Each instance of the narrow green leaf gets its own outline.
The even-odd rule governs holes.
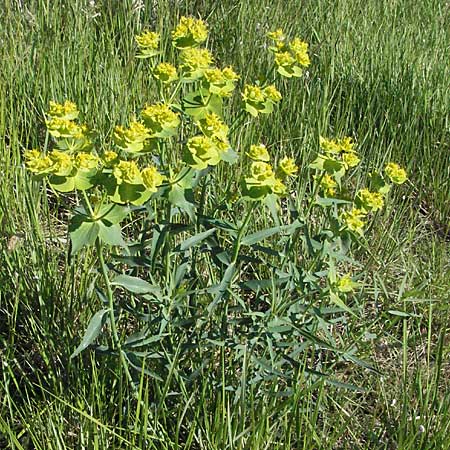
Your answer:
[[[160,291],[159,287],[152,285],[146,281],[139,278],[123,274],[116,277],[111,283],[113,285],[120,286],[133,293],[138,294],[159,293]]]
[[[80,344],[72,354],[70,358],[74,358],[94,342],[94,341],[99,335],[106,318],[106,314],[108,313],[109,309],[102,309],[95,314],[91,319]]]
[[[208,230],[197,234],[189,238],[181,243],[181,244],[177,246],[175,250],[181,252],[185,251],[201,242],[216,231],[215,227]]]
[[[221,281],[217,289],[217,292],[212,302],[208,305],[207,309],[210,316],[211,315],[227,291],[232,281],[237,269],[235,263],[231,263],[227,268]]]
[[[242,239],[242,245],[252,245],[275,234],[279,233],[284,232],[292,233],[293,231],[301,226],[300,222],[296,221],[290,225],[278,226],[259,231],[251,234]]]

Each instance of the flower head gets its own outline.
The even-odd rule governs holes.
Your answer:
[[[187,78],[197,79],[201,77],[205,71],[205,70],[209,68],[213,62],[213,58],[211,54],[207,49],[191,48],[185,48],[180,54],[180,58],[182,62],[181,66],[184,73]]]
[[[337,182],[336,181],[330,174],[326,173],[324,175],[320,177],[320,183],[319,185],[323,192],[326,198],[327,197],[333,197],[336,193]]]
[[[221,119],[217,114],[211,112],[206,114],[203,118],[198,121],[197,124],[205,136],[212,138],[218,138],[223,140],[227,139],[229,128]]]
[[[121,148],[126,151],[133,153],[138,152],[142,150],[144,146],[144,141],[150,137],[149,132],[145,125],[141,123],[133,120],[130,124],[129,128],[125,128],[122,126],[116,126],[113,135],[114,142]]]
[[[308,67],[310,64],[310,59],[308,53],[308,44],[300,39],[295,37],[289,44],[289,48],[293,54],[297,63],[304,67]]]
[[[53,164],[52,160],[47,156],[38,150],[36,149],[26,151],[24,155],[25,159],[25,163],[28,170],[36,175],[40,175],[45,174],[50,172]]]
[[[350,168],[354,167],[358,165],[360,161],[360,158],[354,153],[343,153],[342,156],[342,160],[346,168]]]
[[[175,67],[171,63],[162,62],[153,69],[153,73],[154,77],[163,83],[166,84],[170,83],[178,79],[177,71]]]
[[[85,170],[89,170],[96,169],[98,166],[100,162],[99,158],[95,155],[91,153],[81,152],[82,153],[78,153],[75,157],[74,164],[78,169]]]
[[[58,117],[54,117],[47,121],[46,120],[46,125],[49,132],[53,137],[58,138],[71,138],[82,139],[87,131],[87,127],[83,125],[79,125],[71,120],[63,118]]]
[[[76,104],[70,101],[66,100],[63,105],[52,101],[49,102],[49,108],[48,115],[52,118],[58,118],[68,120],[73,120],[77,118],[79,114]]]
[[[357,208],[353,208],[349,211],[345,211],[342,215],[342,217],[347,227],[351,230],[356,232],[361,233],[365,225],[366,212],[362,209]]]
[[[279,102],[282,98],[281,94],[274,85],[270,85],[264,88],[264,89],[256,85],[250,85],[246,84],[242,96],[246,110],[252,115],[256,117],[259,113],[269,114],[273,109],[273,104]]]
[[[353,281],[350,275],[346,274],[338,279],[337,283],[337,287],[338,291],[344,293],[348,293],[354,291],[355,288],[359,286],[359,284]]]
[[[140,52],[139,56],[145,58],[149,57],[154,56],[159,53],[158,51],[160,40],[160,34],[156,32],[150,31],[146,31],[141,34],[135,37],[135,39],[139,48]]]
[[[378,192],[371,192],[367,189],[363,189],[358,192],[357,197],[358,202],[360,203],[362,208],[367,211],[372,211],[374,212],[382,209],[384,205],[384,198],[382,194]]]
[[[57,150],[53,150],[49,155],[50,160],[52,161],[52,165],[51,170],[52,174],[59,176],[66,176],[70,175],[74,167],[74,161],[71,156],[67,153]]]
[[[298,168],[296,164],[295,163],[294,159],[286,157],[284,157],[280,162],[278,167],[277,174],[280,179],[284,179],[287,177],[293,177],[298,172]]]
[[[257,161],[261,161],[266,162],[270,161],[270,156],[268,152],[267,147],[263,144],[260,144],[256,145],[251,145],[250,148],[249,152],[247,154],[252,160]]]
[[[167,137],[173,135],[180,122],[179,115],[171,110],[167,104],[161,103],[150,105],[145,107],[141,114],[145,125],[147,126],[152,137]]]
[[[199,170],[205,169],[208,165],[213,166],[218,164],[220,160],[220,154],[218,148],[210,137],[198,135],[200,136],[195,136],[189,139],[187,143],[187,151],[185,155],[185,162],[192,167]]]
[[[395,163],[391,162],[386,165],[385,169],[384,169],[386,174],[393,183],[398,184],[403,184],[407,179],[407,175],[406,171],[397,164]]]
[[[278,29],[267,33],[268,38],[275,41],[283,41],[285,40],[285,36],[283,30],[282,29]]]
[[[182,49],[190,47],[195,47],[202,43],[207,39],[208,33],[207,27],[204,21],[190,17],[185,17],[183,16],[174,31],[172,31],[172,40],[175,47]]]
[[[264,94],[266,98],[267,99],[272,102],[275,103],[279,102],[282,98],[282,94],[278,91],[274,85],[268,85],[264,90]]]
[[[124,182],[130,184],[142,184],[142,178],[141,173],[135,161],[121,161],[113,168],[113,174],[116,179],[118,185]]]
[[[251,85],[247,85],[249,84],[245,85],[243,94],[242,94],[244,101],[249,101],[255,103],[261,103],[265,101],[265,96],[263,91],[259,86]]]
[[[111,168],[119,162],[119,158],[117,153],[113,151],[105,151],[102,158],[103,163],[107,168]]]
[[[151,166],[143,169],[141,173],[142,178],[144,186],[151,192],[156,192],[158,186],[162,184],[164,177],[159,173],[155,167]]]

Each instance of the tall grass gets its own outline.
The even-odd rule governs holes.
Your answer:
[[[450,422],[448,325],[450,178],[448,64],[450,53],[450,10],[446,2],[435,0],[277,0],[220,1],[200,0],[139,2],[119,1],[5,0],[0,8],[0,226],[0,449],[89,449],[122,448],[177,449],[446,448]],[[43,114],[49,100],[73,99],[79,106],[87,122],[105,136],[155,95],[143,61],[134,60],[133,36],[145,28],[171,28],[182,14],[200,15],[210,23],[210,43],[219,62],[233,64],[241,76],[255,78],[269,68],[265,33],[278,27],[309,42],[313,53],[311,69],[302,80],[281,86],[285,100],[277,113],[249,127],[245,143],[264,141],[283,152],[296,154],[303,167],[313,158],[319,135],[354,134],[366,162],[353,181],[362,185],[369,169],[378,168],[392,158],[407,166],[411,181],[395,197],[391,207],[379,216],[371,232],[364,258],[366,288],[360,299],[363,317],[348,324],[343,339],[361,342],[359,352],[381,369],[382,376],[351,367],[336,367],[338,379],[365,388],[355,392],[311,381],[300,369],[297,388],[289,397],[282,396],[276,379],[264,392],[247,388],[234,392],[225,388],[227,379],[239,378],[245,388],[245,367],[228,366],[225,353],[217,356],[223,379],[214,386],[201,381],[187,386],[173,361],[170,380],[163,383],[142,376],[137,400],[132,396],[115,361],[88,352],[81,358],[70,360],[87,319],[95,309],[93,259],[89,252],[69,260],[66,230],[66,203],[53,195],[50,201],[23,171],[22,150],[42,145],[45,138]],[[297,191],[304,192],[309,181],[299,176]]]

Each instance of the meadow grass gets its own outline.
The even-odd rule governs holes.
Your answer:
[[[450,171],[449,106],[450,53],[449,4],[438,0],[246,0],[199,0],[142,2],[122,1],[5,0],[0,8],[0,248],[0,448],[23,449],[301,449],[373,449],[449,448],[450,421],[449,310],[450,275],[449,262]],[[245,384],[246,367],[231,366],[223,351],[216,359],[224,380],[238,378],[244,387],[239,394],[206,383],[212,370],[187,386],[174,361],[164,382],[141,376],[138,399],[134,398],[116,360],[87,351],[79,358],[69,359],[98,303],[92,289],[98,276],[90,250],[72,258],[68,257],[67,212],[71,200],[48,195],[24,172],[22,151],[42,145],[46,135],[43,114],[50,100],[75,100],[88,123],[105,136],[156,95],[144,61],[136,61],[133,37],[145,27],[171,29],[181,15],[200,15],[210,24],[210,45],[220,63],[233,65],[243,78],[253,79],[270,68],[265,33],[281,26],[290,36],[298,35],[311,44],[312,64],[306,76],[292,83],[280,83],[284,101],[274,115],[246,126],[245,140],[234,143],[241,146],[262,140],[285,154],[295,154],[302,168],[314,158],[319,136],[354,135],[365,163],[352,180],[357,187],[366,181],[368,170],[380,168],[389,160],[400,161],[408,170],[411,180],[395,193],[389,207],[379,214],[361,251],[366,287],[358,299],[361,316],[348,322],[342,342],[358,342],[358,354],[375,364],[381,375],[348,364],[335,365],[336,379],[364,388],[356,391],[309,379],[300,369],[296,389],[288,396],[281,395],[277,379],[262,392]],[[300,194],[308,189],[309,180],[300,176],[296,188]]]

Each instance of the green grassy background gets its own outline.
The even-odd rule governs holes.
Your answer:
[[[5,0],[0,7],[0,248],[0,449],[103,449],[107,448],[206,449],[450,448],[446,438],[450,432],[449,362],[449,294],[450,138],[448,81],[450,77],[450,9],[448,2],[436,0],[229,0],[143,1],[119,1]],[[236,404],[226,392],[217,392],[206,384],[172,395],[152,380],[142,379],[141,402],[132,401],[115,362],[87,353],[82,358],[68,360],[97,304],[92,291],[96,276],[90,252],[69,264],[66,228],[69,200],[47,197],[23,170],[22,151],[42,145],[45,134],[43,115],[49,100],[71,99],[78,104],[87,123],[105,135],[155,96],[144,61],[135,61],[133,36],[145,28],[171,29],[182,14],[202,16],[212,29],[209,44],[221,65],[232,64],[243,79],[252,80],[270,68],[265,33],[280,26],[291,36],[298,35],[310,43],[312,66],[302,79],[279,84],[284,97],[281,107],[271,116],[247,127],[241,146],[262,140],[288,154],[295,154],[302,168],[313,159],[319,135],[353,134],[365,161],[354,183],[364,183],[368,169],[378,168],[391,159],[407,167],[411,181],[397,190],[389,207],[379,216],[370,234],[371,254],[364,254],[366,293],[361,321],[353,323],[344,339],[373,334],[358,349],[384,373],[381,377],[352,367],[345,368],[344,379],[367,389],[362,393],[300,382],[293,397],[261,396],[249,389]],[[309,180],[299,176],[298,191],[303,192]],[[393,310],[407,312],[405,316],[391,314]]]

